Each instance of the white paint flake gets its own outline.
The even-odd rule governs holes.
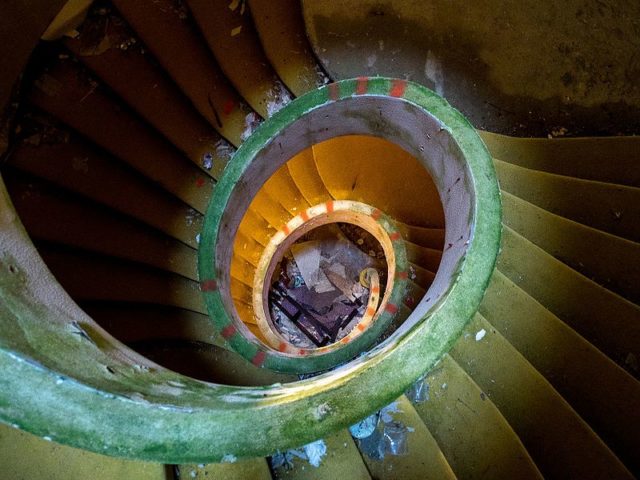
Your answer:
[[[281,82],[277,81],[274,86],[270,91],[268,95],[267,104],[267,111],[269,118],[292,100],[292,96],[288,90]]]
[[[323,456],[326,456],[327,448],[324,440],[319,440],[306,445],[303,448],[307,458],[310,464],[315,467],[319,467]]]

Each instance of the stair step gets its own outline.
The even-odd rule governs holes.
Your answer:
[[[208,49],[187,9],[171,0],[112,0],[115,6],[126,19],[153,54],[160,64],[190,100],[203,117],[225,138],[235,146],[239,146],[246,127],[247,116],[254,114],[251,110],[228,82]]]
[[[33,104],[55,116],[128,164],[201,213],[205,211],[214,186],[214,180],[194,165],[167,141],[119,102],[109,97],[94,79],[87,79],[87,75],[69,61],[57,63],[36,81],[36,85],[29,94],[29,99]]]
[[[41,183],[10,175],[5,177],[17,211],[23,223],[34,239],[54,243],[144,264],[163,270],[181,275],[192,280],[197,280],[197,261],[196,250],[182,243],[129,218],[114,213],[113,211],[73,196],[61,195]]]
[[[281,0],[277,2],[266,0],[249,0],[248,4],[254,26],[259,36],[261,45],[270,63],[281,79],[294,95],[299,96],[328,82],[329,78],[324,73],[318,64],[310,48],[305,32],[300,3],[298,0]]]
[[[117,16],[113,11],[106,15],[91,15],[82,25],[80,35],[74,38],[66,37],[63,42],[83,64],[91,70],[107,85],[188,157],[197,166],[217,178],[228,161],[234,150],[195,109],[189,100],[159,66],[150,59],[151,54],[121,17]],[[98,36],[94,35],[97,31],[104,32]]]
[[[42,479],[57,480],[80,479],[111,480],[115,478],[123,478],[141,480],[174,480],[169,468],[162,464],[129,460],[110,457],[83,450],[73,448],[49,441],[31,434],[14,429],[7,425],[0,424],[0,461],[3,477],[9,479]]]
[[[387,452],[381,460],[372,457],[360,446],[362,457],[366,464],[372,478],[397,479],[455,479],[456,477],[436,441],[406,396],[400,396],[387,411],[387,415],[391,416],[391,423],[397,422],[400,427],[407,429],[404,447],[397,445],[397,455]]]
[[[326,448],[326,453],[321,459],[319,465],[315,466],[303,459],[294,458],[291,466],[282,465],[274,469],[274,479],[298,480],[332,480],[338,478],[358,480],[371,480],[370,476],[357,447],[348,430],[338,430],[322,440]]]
[[[40,244],[38,249],[46,264],[68,293],[76,300],[92,300],[126,302],[139,302],[178,307],[199,313],[207,314],[198,283],[180,276],[147,267],[143,265],[103,256],[76,251],[71,251],[50,245]]]
[[[530,363],[480,315],[477,313],[451,351],[451,355],[484,391],[500,410],[520,438],[543,475],[556,478],[584,478],[588,477],[633,478],[629,471],[584,421]],[[478,332],[484,331],[486,335],[478,340]]]
[[[499,257],[497,264],[499,271],[613,360],[623,367],[631,354],[640,359],[640,307],[606,289],[557,260],[505,225],[502,236],[502,253]],[[630,372],[637,376],[638,372]]]
[[[70,136],[65,143],[30,145],[25,142],[14,149],[8,159],[9,165],[104,205],[157,229],[193,248],[197,248],[197,237],[202,225],[202,215],[169,193],[140,175],[125,164],[97,150],[74,136]]]
[[[634,446],[640,444],[640,418],[637,414],[637,406],[633,400],[640,397],[640,382],[632,377],[502,274],[496,270],[480,307],[481,315],[537,369],[606,442],[632,470],[636,471],[640,468]]]
[[[426,401],[414,403],[414,407],[435,438],[456,475],[464,479],[508,479],[543,478],[519,438],[492,401],[451,356],[445,355],[439,363],[427,375],[424,382],[428,397]]]
[[[267,118],[293,98],[285,86],[281,83],[265,55],[256,32],[249,13],[244,11],[243,1],[239,3],[237,9],[228,8],[234,5],[226,0],[188,0],[188,4],[209,47],[225,75],[251,107],[263,118]]]
[[[503,195],[503,223],[515,231],[580,273],[635,303],[640,303],[640,243],[633,242],[578,223],[553,214],[504,191]]]
[[[392,218],[400,220],[404,223],[424,227],[444,228],[444,216],[439,196],[435,185],[431,177],[419,162],[407,152],[398,146],[381,138],[355,135],[334,138],[314,145],[312,149],[318,172],[332,198],[356,200],[377,207]],[[422,208],[414,208],[418,204]]]
[[[631,136],[617,137],[568,138],[558,139],[511,137],[484,131],[478,131],[494,158],[530,169],[601,182],[640,187],[640,171],[637,167],[640,162],[640,138]]]
[[[180,476],[178,480],[183,479],[208,480],[212,479],[221,480],[244,480],[248,479],[263,480],[271,480],[272,478],[267,462],[264,458],[252,458],[252,459],[228,461],[224,463],[210,464],[185,464],[177,466],[178,471]]]
[[[495,160],[496,169],[502,189],[545,210],[585,225],[634,241],[640,241],[640,225],[637,221],[640,216],[640,188],[580,179],[527,169],[519,166]]]

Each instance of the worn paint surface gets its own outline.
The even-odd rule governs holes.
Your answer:
[[[406,84],[405,101],[428,111],[447,127],[467,162],[475,192],[474,233],[466,251],[464,265],[443,301],[430,311],[428,320],[396,334],[389,342],[356,360],[329,373],[295,383],[254,388],[229,387],[201,382],[170,372],[143,359],[113,339],[75,306],[44,268],[17,219],[4,191],[0,208],[2,265],[0,271],[0,319],[3,335],[0,339],[0,416],[1,420],[62,443],[112,455],[174,463],[220,461],[227,455],[242,457],[270,454],[276,448],[285,449],[311,441],[355,422],[394,399],[447,350],[478,306],[496,259],[500,235],[500,203],[496,178],[488,152],[470,124],[438,96],[415,84]],[[216,190],[216,199],[224,199],[234,187],[234,179],[271,135],[313,107],[328,100],[329,87],[308,94],[277,113],[256,132],[241,149]],[[201,278],[214,279],[213,253],[216,227],[226,203],[213,201],[202,237]],[[370,79],[367,83],[369,95],[386,95],[393,86],[388,79]],[[225,315],[216,304],[220,294],[218,290],[206,292],[206,301],[216,322]],[[340,83],[341,97],[356,93],[357,80]]]

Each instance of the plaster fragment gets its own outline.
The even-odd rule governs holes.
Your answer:
[[[202,165],[206,170],[210,170],[213,166],[213,158],[212,153],[208,152],[203,155],[202,161]]]
[[[326,456],[327,448],[324,440],[319,440],[303,446],[304,451],[310,464],[317,468],[319,467],[323,456]]]
[[[475,336],[475,340],[478,341],[482,340],[486,334],[486,330],[484,329],[482,329],[478,331]]]
[[[379,413],[376,413],[353,425],[349,429],[352,436],[357,439],[361,439],[366,438],[373,434],[378,424],[379,417]]]

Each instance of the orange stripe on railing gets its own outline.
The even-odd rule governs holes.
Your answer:
[[[361,95],[366,93],[368,89],[368,77],[359,77],[357,78],[356,89],[356,93],[357,95]]]
[[[400,79],[396,79],[392,81],[392,83],[391,88],[389,94],[394,97],[402,97],[404,94],[406,88],[407,82],[408,81]]]

